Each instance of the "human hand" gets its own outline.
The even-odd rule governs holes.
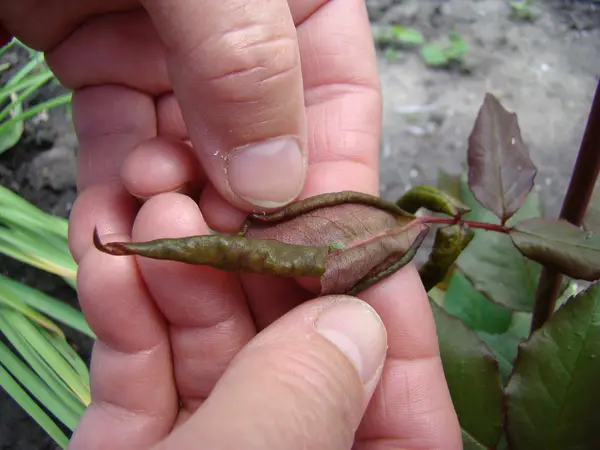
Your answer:
[[[209,233],[209,226],[224,232],[236,230],[248,210],[285,204],[299,193],[301,198],[332,191],[351,190],[378,193],[378,152],[381,102],[369,25],[362,1],[220,1],[143,2],[149,14],[134,0],[40,2],[26,0],[0,4],[0,23],[30,46],[46,51],[49,63],[62,82],[75,89],[72,111],[80,143],[78,178],[79,196],[71,216],[70,248],[80,265],[78,277],[80,301],[88,322],[98,336],[92,360],[92,402],[73,437],[72,448],[145,448],[155,445],[182,448],[197,446],[227,448],[350,448],[355,437],[355,448],[439,447],[460,448],[460,433],[443,375],[432,316],[416,270],[411,266],[360,295],[376,310],[386,326],[388,350],[381,374],[369,374],[382,364],[386,336],[376,318],[357,300],[326,298],[307,301],[313,296],[288,280],[236,275],[212,269],[161,261],[113,257],[96,252],[90,241],[95,225],[103,235],[139,240]],[[312,325],[336,319],[351,323],[359,349],[369,349],[358,373],[336,346]],[[299,153],[282,148],[263,149],[253,161],[235,149],[285,136],[299,142]],[[353,345],[344,340],[343,349],[356,359]],[[372,401],[363,412],[380,375]]]

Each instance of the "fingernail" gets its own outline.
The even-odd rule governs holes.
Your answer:
[[[305,174],[305,162],[298,143],[295,139],[286,137],[268,140],[263,142],[242,147],[231,153],[228,159],[227,172],[231,189],[239,196],[258,207],[274,208],[282,206],[290,202],[298,196],[303,186]]]
[[[315,327],[317,331],[340,349],[355,367],[365,385],[369,383],[379,372],[384,362],[387,349],[387,338],[385,328],[377,313],[367,304],[357,299],[341,301],[324,310],[316,320]]]

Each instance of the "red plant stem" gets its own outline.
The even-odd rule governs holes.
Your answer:
[[[465,220],[459,217],[452,218],[448,218],[427,216],[424,216],[420,218],[419,217],[418,222],[426,224],[445,224],[447,225],[464,224],[474,228],[505,233],[509,233],[512,229],[511,227],[483,222]]]
[[[331,255],[334,255],[339,252],[346,252],[350,249],[354,249],[362,246],[382,237],[398,235],[418,225],[431,224],[444,224],[449,225],[462,224],[475,228],[504,233],[508,233],[513,229],[502,225],[492,224],[484,222],[471,221],[462,219],[459,215],[453,218],[448,218],[428,216],[422,216],[411,221],[397,228],[389,229],[361,240],[354,242],[346,247],[332,252]]]
[[[599,80],[591,107],[586,127],[568,189],[563,202],[560,217],[579,227],[583,220],[600,171],[600,82]],[[562,281],[562,274],[544,267],[538,283],[530,333],[531,333],[543,326],[545,322],[551,318],[554,312]]]

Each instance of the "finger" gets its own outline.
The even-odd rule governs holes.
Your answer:
[[[310,166],[303,197],[325,192],[359,187],[359,191],[375,194],[379,191],[378,166],[382,102],[377,69],[377,61],[368,17],[364,0],[352,0],[329,2],[322,0],[312,0],[322,7],[315,13],[310,9],[311,15],[302,14],[308,7],[302,0],[290,0],[293,12],[297,7],[298,38],[300,45],[308,122],[308,136],[311,143],[309,156]]]
[[[89,18],[46,56],[49,65],[62,84],[73,89],[89,86],[115,84],[132,88],[155,95],[172,91],[167,71],[164,47],[146,11],[139,8],[132,11],[115,14],[107,14]]]
[[[116,182],[120,183],[120,171],[122,163],[131,151],[143,142],[156,136],[156,117],[153,99],[149,96],[133,89],[114,85],[84,88],[73,93],[73,120],[79,143],[77,183],[80,191],[90,185]]]
[[[199,204],[208,225],[213,229],[222,233],[237,234],[240,230],[244,222],[248,215],[247,213],[237,208],[230,203],[226,201],[222,197],[212,184],[207,184],[203,190],[200,197]]]
[[[139,208],[139,204],[119,183],[96,184],[81,192],[74,203],[69,220],[69,246],[74,259],[79,262],[93,245],[92,238],[94,229],[97,228],[100,234],[122,234],[129,235],[137,212]]]
[[[167,48],[167,59],[173,87],[179,101],[190,138],[209,177],[221,195],[235,205],[246,209],[278,207],[291,201],[300,193],[304,181],[306,160],[306,126],[300,62],[294,25],[286,0],[228,0],[217,2],[211,0],[168,2],[149,0],[144,2]]]
[[[300,198],[304,198],[328,192],[352,190],[377,194],[379,190],[378,160],[382,103],[377,71],[377,61],[373,45],[368,17],[363,0],[350,0],[334,2],[290,0],[289,5],[296,25],[301,56],[308,125],[309,165],[306,182]],[[248,299],[258,323],[270,321],[273,316],[273,305],[278,302],[277,298],[262,294],[261,290],[247,289]],[[208,218],[211,211],[206,211]]]
[[[290,449],[318,448],[346,450],[351,448],[355,432],[379,376],[386,352],[386,334],[380,318],[364,303],[348,296],[322,298],[302,305],[266,329],[242,350],[225,373],[204,405],[182,426],[156,448],[195,448],[200,444],[203,448]]]
[[[189,265],[176,262],[139,258],[140,271],[156,303],[168,322],[173,355],[174,372],[183,408],[192,412],[206,398],[233,357],[256,333],[240,284],[234,274],[204,266]],[[146,241],[160,238],[190,236],[210,233],[195,202],[187,196],[170,193],[153,197],[144,204],[136,219],[133,232],[133,240]]]
[[[158,134],[184,140],[189,139],[188,131],[183,119],[177,98],[172,92],[161,96],[156,101]]]
[[[386,280],[358,295],[370,303],[381,317],[388,331],[388,356],[379,385],[357,434],[357,450],[377,450],[401,448],[431,448],[462,449],[460,429],[445,379],[439,351],[435,325],[428,298],[415,267],[411,264]]]
[[[97,337],[93,352],[91,371],[92,401],[79,424],[70,445],[74,449],[105,449],[146,448],[165,436],[171,429],[178,413],[178,399],[173,376],[167,325],[152,301],[136,267],[135,259],[104,254],[91,247],[79,264],[78,275],[78,290],[79,300],[87,321]],[[126,235],[112,235],[111,239],[120,240],[127,239]]]
[[[125,186],[132,195],[144,200],[161,193],[174,192],[190,195],[194,195],[199,190],[201,179],[198,174],[199,165],[193,154],[189,145],[181,141],[159,137],[143,142],[127,155],[121,169],[121,177]]]

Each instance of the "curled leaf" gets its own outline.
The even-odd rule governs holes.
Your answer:
[[[419,208],[423,207],[433,212],[444,213],[453,217],[464,214],[470,211],[470,208],[455,198],[443,191],[430,186],[423,185],[413,187],[400,198],[396,203],[401,208],[407,212],[412,214],[416,213]]]
[[[115,255],[137,255],[158,259],[178,261],[190,264],[206,265],[225,270],[283,276],[320,277],[320,294],[357,292],[388,276],[411,260],[427,230],[415,217],[403,211],[396,205],[366,194],[343,192],[310,198],[293,204],[279,212],[266,215],[251,215],[240,236],[208,235],[130,243],[123,242],[102,244],[96,232],[93,240],[99,250]]]
[[[360,192],[352,191],[341,191],[311,197],[291,204],[278,212],[266,214],[254,213],[247,218],[249,222],[275,223],[293,219],[299,216],[324,208],[349,204],[371,206],[394,215],[415,218],[395,204],[384,200],[379,197]]]
[[[594,281],[600,278],[600,235],[590,231],[585,231],[574,225],[564,220],[528,219],[518,223],[509,234],[514,244],[524,256],[550,268],[576,279],[581,279],[589,281]]]
[[[527,148],[522,139],[516,114],[508,112],[493,95],[488,93],[480,110],[473,129],[469,139],[468,156],[468,181],[469,187],[475,197],[480,203],[491,211],[505,223],[520,207],[533,187],[537,170],[530,158]]]
[[[372,270],[370,276],[369,274],[345,293],[349,295],[355,295],[391,275],[407,264],[413,259],[424,240],[429,230],[428,228],[424,228],[417,236],[406,252],[398,258],[397,254],[390,257],[394,262],[389,266],[387,261],[381,265],[387,268],[380,270],[378,266]]]
[[[427,292],[442,281],[463,250],[469,245],[475,235],[474,231],[468,226],[459,224],[439,228],[436,233],[434,245],[429,257],[423,266],[420,267],[419,271],[421,278]]]
[[[351,203],[316,208],[285,221],[273,224],[268,221],[261,224],[254,224],[248,230],[247,235],[287,243],[319,246],[334,243],[338,250],[331,251],[328,256],[326,270],[321,279],[321,295],[347,292],[360,282],[364,282],[391,267],[410,249],[426,227],[415,221],[413,216],[396,215],[373,206]]]
[[[188,264],[205,265],[225,270],[284,276],[307,276],[320,277],[325,271],[327,257],[330,250],[328,246],[313,246],[286,244],[275,241],[268,241],[237,236],[205,235],[177,238],[158,239],[146,242],[129,243],[123,242],[102,243],[96,229],[93,242],[98,250],[114,255],[138,255],[151,258],[183,262]]]

